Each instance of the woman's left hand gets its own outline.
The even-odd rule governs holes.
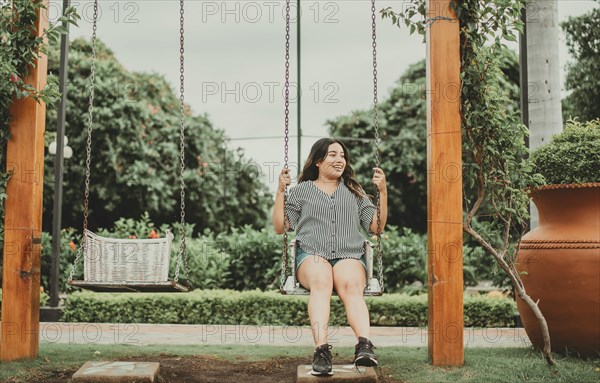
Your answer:
[[[373,168],[374,172],[374,173],[372,181],[377,187],[380,193],[386,192],[387,191],[386,186],[386,178],[384,173],[382,169],[375,167],[377,168]]]

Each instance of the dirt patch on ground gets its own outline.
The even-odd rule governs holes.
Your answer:
[[[306,358],[281,358],[252,362],[240,360],[232,362],[213,356],[201,355],[187,356],[156,355],[158,356],[148,356],[134,357],[118,360],[127,361],[144,361],[160,363],[160,383],[295,383],[297,365],[309,364],[310,360]],[[38,376],[27,381],[31,383],[67,383],[78,368],[59,371],[39,371]],[[381,383],[396,383],[400,382],[389,377],[390,373],[386,367],[376,368]],[[335,364],[351,364],[351,360],[335,360]],[[328,379],[324,378],[324,383]]]

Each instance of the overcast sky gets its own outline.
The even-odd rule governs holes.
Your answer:
[[[207,113],[216,128],[225,129],[231,148],[240,147],[265,171],[264,179],[274,191],[276,184],[269,163],[283,162],[283,93],[285,40],[284,19],[284,1],[213,1],[185,0],[185,39],[186,101],[196,114]],[[369,0],[303,0],[301,21],[302,131],[302,150],[303,162],[316,136],[326,136],[325,120],[359,109],[368,109],[372,102],[371,13]],[[129,70],[161,73],[178,89],[179,73],[179,2],[172,0],[101,0],[97,35],[115,52],[117,59]],[[396,80],[412,64],[425,57],[425,47],[420,36],[410,36],[406,28],[401,29],[378,17],[378,70],[380,99],[385,98]],[[71,37],[91,37],[92,1],[71,1],[82,16],[79,28],[71,28]],[[581,14],[597,6],[593,0],[559,0],[559,20]],[[291,104],[290,161],[296,162],[296,103]],[[292,23],[291,79],[295,82],[296,70],[296,24]],[[392,6],[397,10],[405,3],[400,1],[377,1],[377,9]],[[570,59],[561,35],[560,48],[561,68]],[[50,18],[56,18],[62,6],[62,1],[51,1]]]

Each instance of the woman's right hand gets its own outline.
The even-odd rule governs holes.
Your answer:
[[[289,173],[289,169],[285,168],[283,168],[279,176],[278,191],[282,193],[285,192],[285,188],[291,184],[291,177]]]

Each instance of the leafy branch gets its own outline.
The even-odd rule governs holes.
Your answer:
[[[48,41],[57,41],[62,33],[66,32],[65,23],[76,25],[79,18],[74,7],[66,9],[64,15],[62,16],[39,36],[37,36],[36,27],[38,16],[46,7],[42,0],[14,0],[14,1],[2,4],[0,8],[0,76],[0,126],[1,135],[0,152],[0,159],[4,165],[5,159],[5,147],[8,139],[9,107],[16,100],[31,97],[36,101],[50,104],[57,101],[59,97],[57,76],[48,76],[48,83],[43,89],[39,90],[34,86],[25,82],[31,69],[42,54],[47,54],[48,48]]]

